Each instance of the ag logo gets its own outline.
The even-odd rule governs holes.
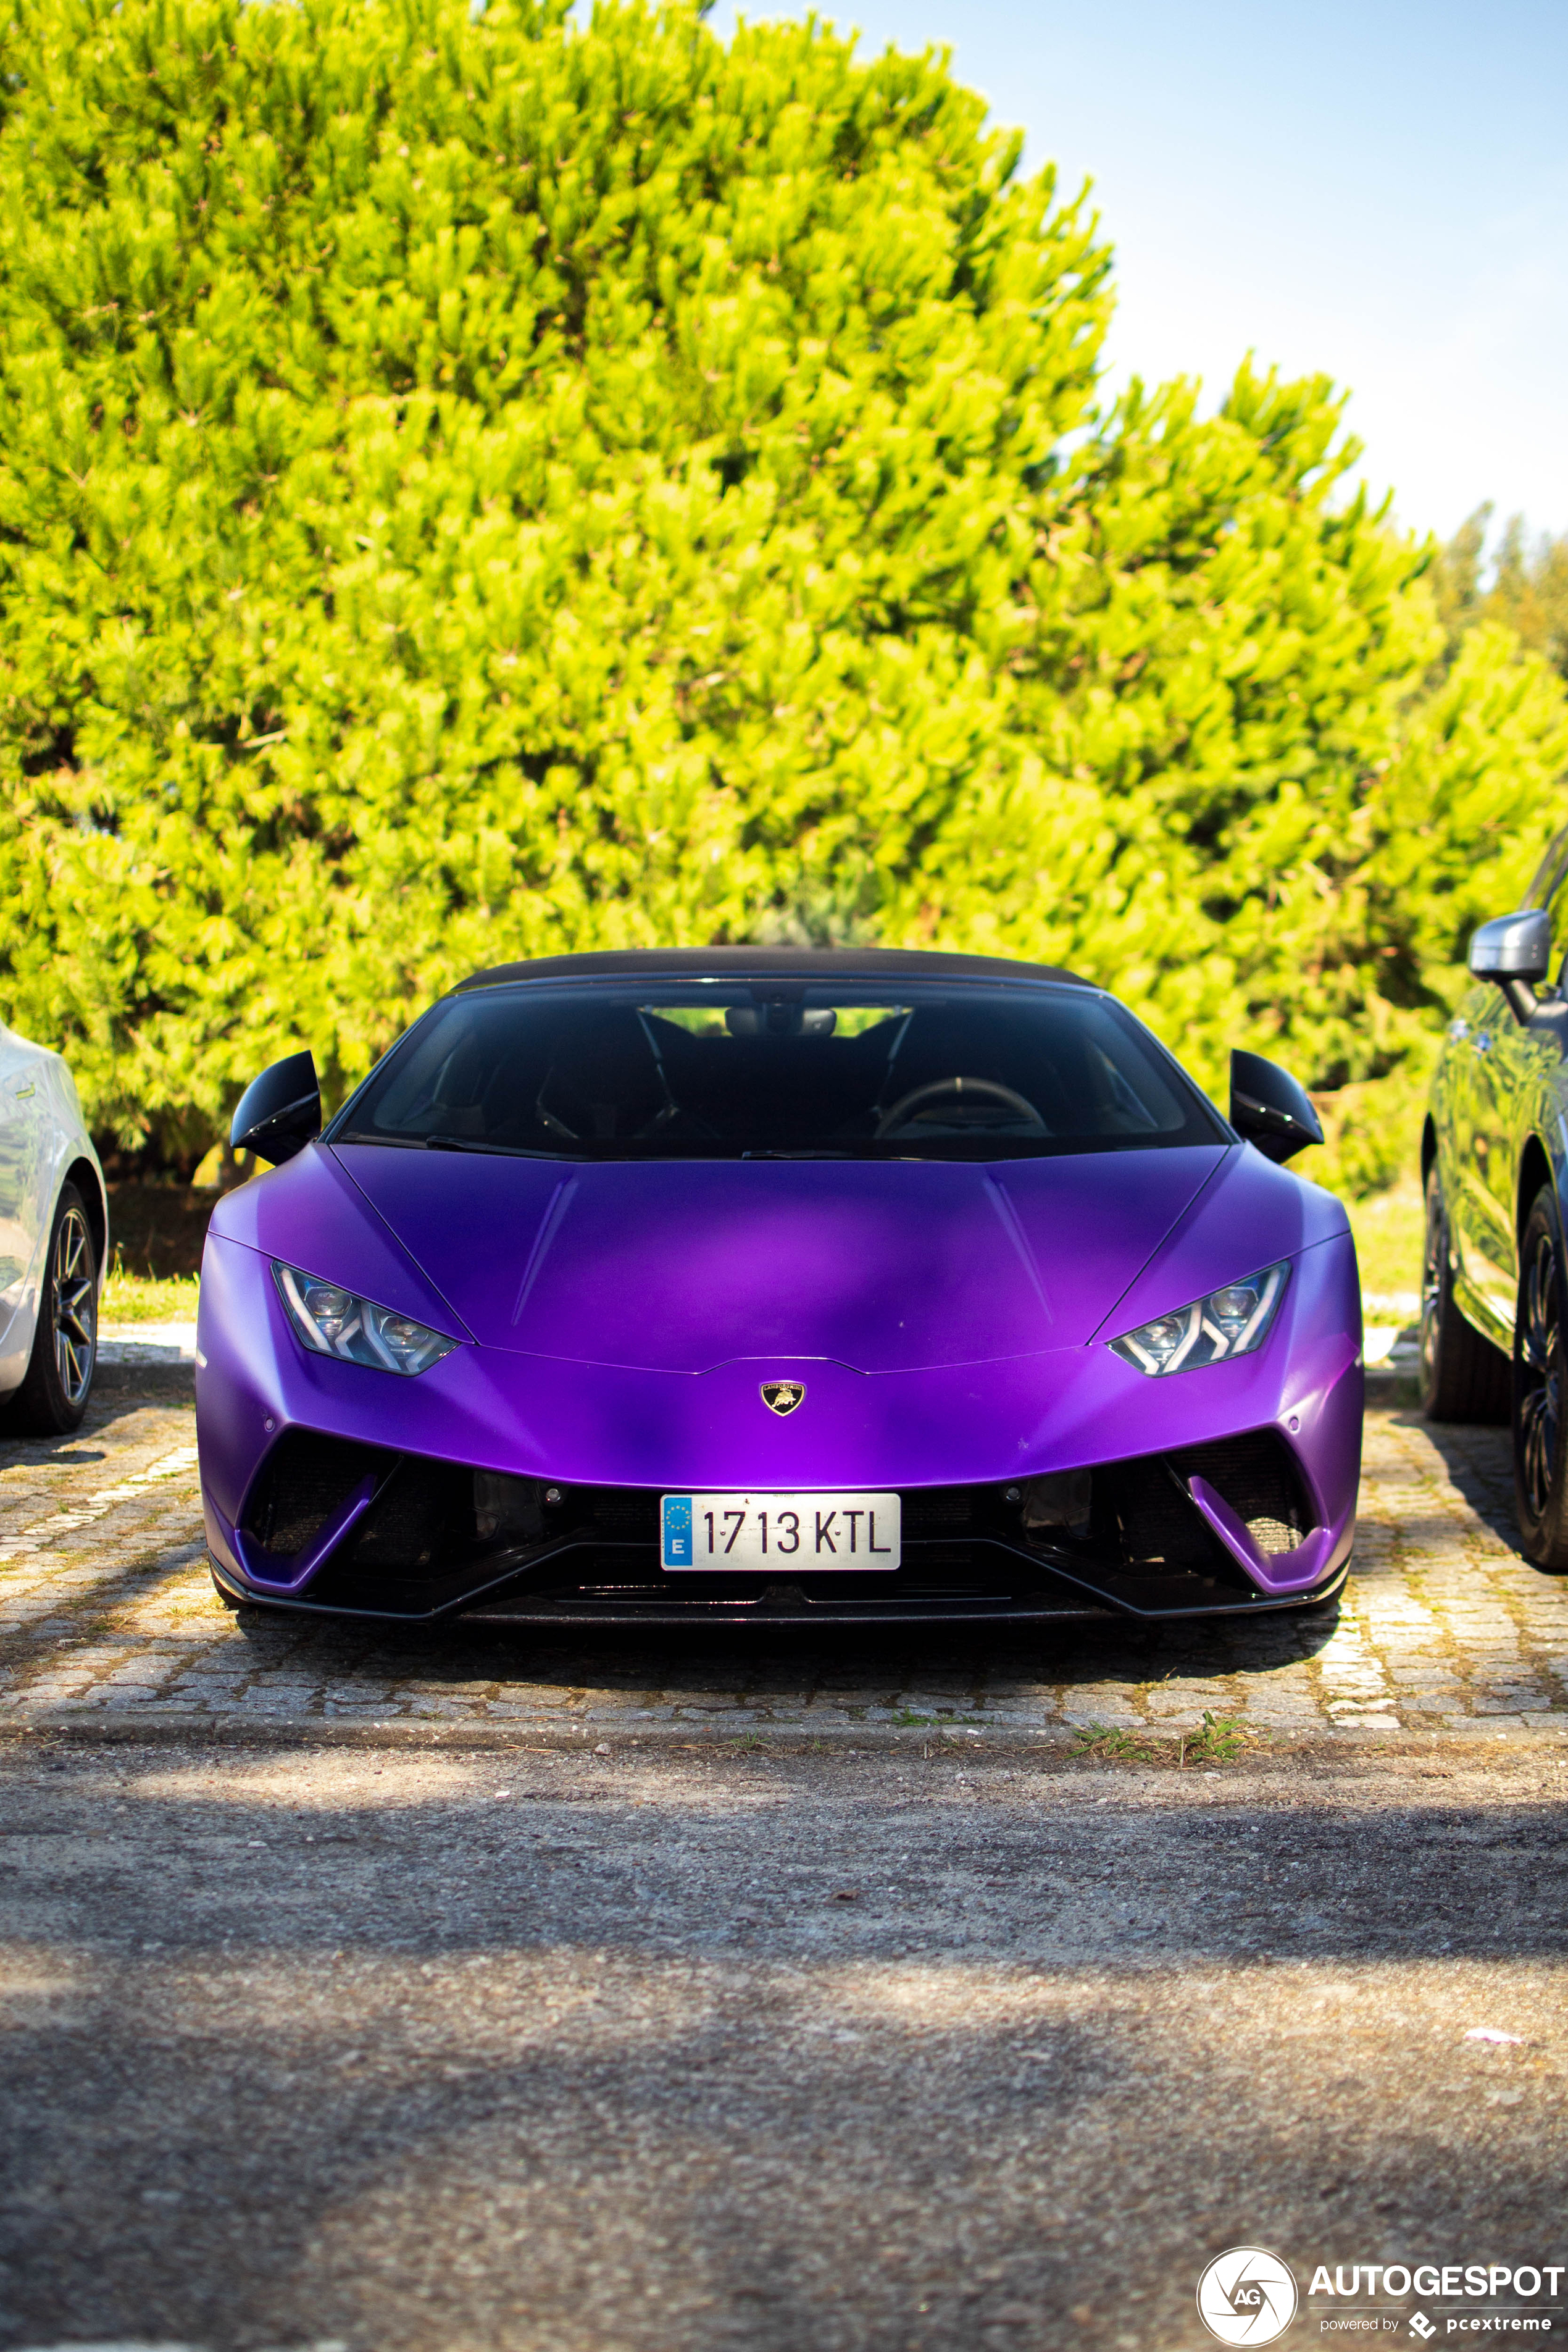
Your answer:
[[[1225,2346],[1267,2345],[1281,2336],[1297,2311],[1298,2290],[1291,2272],[1279,2257],[1268,2250],[1242,2246],[1226,2251],[1208,2264],[1200,2279],[1197,2291],[1197,2311],[1208,2332]]]
[[[778,1417],[785,1418],[793,1413],[803,1402],[806,1391],[804,1383],[784,1380],[765,1381],[760,1387],[760,1395],[766,1406]]]

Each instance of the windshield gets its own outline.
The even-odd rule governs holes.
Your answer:
[[[846,982],[738,982],[724,981],[497,987],[441,1003],[393,1050],[329,1129],[329,1141],[520,1153],[570,1160],[776,1156],[982,1160],[1215,1142],[1226,1135],[1214,1112],[1149,1036],[1120,1008],[1082,990],[951,985],[860,991]]]

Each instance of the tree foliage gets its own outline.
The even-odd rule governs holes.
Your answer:
[[[1568,749],[1561,688],[1501,631],[1477,632],[1434,688],[1441,635],[1421,551],[1342,488],[1353,456],[1332,385],[1242,373],[1214,416],[1180,383],[1096,404],[1111,257],[1080,204],[1063,203],[934,55],[865,62],[819,24],[743,28],[726,47],[685,8],[601,7],[585,29],[549,0],[16,0],[0,78],[0,1001],[12,1024],[67,1047],[97,1123],[174,1150],[200,1149],[257,1065],[303,1040],[341,1088],[433,993],[476,965],[568,948],[790,937],[987,948],[1066,962],[1121,991],[1212,1081],[1229,1042],[1277,1048],[1319,1086],[1397,1070],[1452,992],[1464,934],[1528,864]]]
[[[1488,623],[1509,628],[1526,649],[1542,656],[1562,677],[1568,677],[1568,535],[1541,534],[1531,542],[1521,515],[1513,516],[1505,526],[1485,585],[1486,541],[1493,510],[1490,502],[1478,509],[1438,552],[1432,577],[1451,653],[1472,627]]]

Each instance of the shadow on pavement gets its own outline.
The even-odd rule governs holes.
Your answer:
[[[255,1673],[282,1666],[332,1675],[347,1698],[357,1674],[377,1681],[417,1676],[422,1684],[525,1683],[536,1689],[648,1691],[720,1689],[751,1705],[803,1704],[815,1696],[924,1691],[952,1696],[1115,1683],[1198,1680],[1262,1672],[1315,1655],[1332,1636],[1340,1617],[1337,1601],[1301,1612],[1182,1623],[1067,1624],[1057,1630],[928,1628],[880,1636],[864,1629],[719,1631],[709,1629],[590,1629],[570,1636],[456,1623],[418,1630],[277,1616],[246,1607],[235,1614]]]
[[[1427,1420],[1416,1407],[1408,1407],[1389,1416],[1392,1427],[1417,1430],[1440,1456],[1452,1484],[1488,1528],[1513,1551],[1520,1549],[1520,1535],[1513,1498],[1511,1435],[1507,1426],[1441,1423]]]
[[[1201,2263],[1245,2231],[1308,2268],[1360,2252],[1375,2210],[1377,2242],[1538,2262],[1561,2221],[1562,1808],[1474,1774],[1458,1788],[1233,1778],[1222,1791],[1066,1767],[1051,1774],[844,1759],[644,1763],[521,1755],[498,1767],[455,1758],[110,1760],[65,1753],[4,1775],[16,1866],[0,1889],[11,2012],[0,2098],[0,2343],[177,2337],[222,2351],[339,2337],[355,2352],[967,2352],[975,2345],[1114,2347],[1203,2343],[1191,2296]],[[1466,2040],[1474,2025],[1519,2037],[1506,2047]]]

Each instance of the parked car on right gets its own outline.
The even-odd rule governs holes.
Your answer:
[[[1421,1321],[1421,1387],[1424,1410],[1435,1421],[1511,1422],[1518,1516],[1526,1556],[1542,1569],[1568,1570],[1568,1264],[1565,1260],[1563,1201],[1568,1195],[1568,958],[1550,977],[1568,941],[1568,832],[1567,828],[1550,844],[1521,908],[1482,925],[1471,940],[1468,965],[1475,982],[1451,1021],[1437,1068],[1421,1145],[1427,1224]]]

